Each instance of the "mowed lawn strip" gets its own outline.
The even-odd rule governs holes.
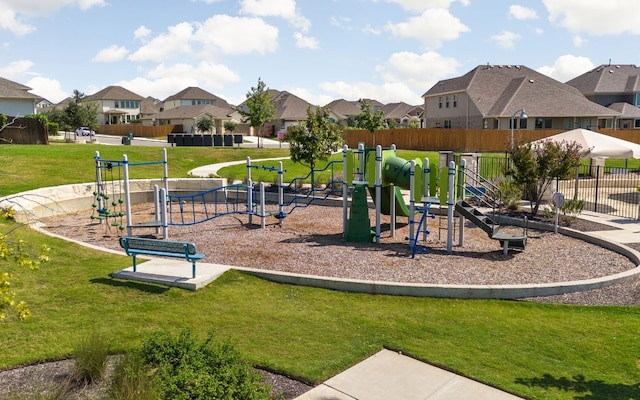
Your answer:
[[[355,364],[384,346],[528,398],[543,399],[590,399],[637,398],[640,386],[640,307],[598,307],[555,305],[513,301],[459,300],[363,295],[271,283],[234,271],[228,272],[207,288],[194,292],[110,279],[109,273],[132,265],[130,258],[101,252],[42,235],[23,227],[12,232],[12,239],[23,238],[36,249],[43,243],[52,248],[51,262],[35,272],[17,270],[20,280],[15,286],[20,300],[28,301],[35,315],[28,322],[7,321],[0,323],[3,350],[0,354],[0,369],[41,361],[67,357],[81,338],[96,330],[108,335],[114,354],[136,347],[149,332],[163,329],[176,332],[187,326],[203,336],[212,331],[222,338],[229,338],[252,363],[309,382],[318,383]],[[37,157],[38,149],[27,155],[12,154],[16,164],[31,165],[21,157]],[[93,175],[93,163],[90,155],[87,175],[76,181],[90,181]],[[61,158],[49,161],[61,164],[65,161],[65,152],[52,151]],[[6,232],[16,225],[3,220],[0,232]],[[174,169],[174,174],[184,173],[191,161],[183,161],[184,169]],[[113,153],[120,154],[133,148],[115,147]],[[5,175],[5,163],[3,158],[0,162],[0,177]],[[5,148],[0,147],[0,158],[8,156]],[[20,190],[9,186],[9,194]],[[48,150],[58,146],[41,146]],[[159,149],[150,148],[154,156]],[[90,145],[77,145],[85,150]]]

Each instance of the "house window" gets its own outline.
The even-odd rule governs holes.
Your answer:
[[[457,106],[458,99],[458,95],[456,94],[454,94],[453,97],[453,107],[456,108]]]
[[[522,129],[527,129],[527,123],[528,119],[519,119],[519,128]]]
[[[451,120],[444,120],[444,128],[447,129],[451,129],[452,125],[452,124]]]
[[[445,99],[445,107],[448,108],[450,107],[450,100],[449,96],[446,96]]]
[[[635,98],[635,105],[636,107],[640,106],[640,93],[636,93]]]
[[[564,118],[563,121],[562,129],[567,130],[571,129],[571,118]]]
[[[439,96],[438,101],[439,105],[438,103],[438,108],[440,108],[440,110],[443,106],[443,101],[442,96]]]
[[[483,119],[483,129],[488,129],[488,125],[489,125],[488,119],[484,118],[486,119]]]
[[[544,128],[547,129],[551,129],[553,125],[553,123],[552,119],[545,119],[544,122]]]
[[[536,118],[535,123],[535,129],[542,129],[543,125],[543,119],[541,118]]]
[[[634,127],[636,128],[640,128],[640,119],[635,119],[634,123]]]
[[[575,124],[574,128],[581,128],[582,126],[582,119],[580,118],[576,118],[575,120]]]

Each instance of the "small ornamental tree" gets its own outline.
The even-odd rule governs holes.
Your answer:
[[[372,146],[376,146],[375,137],[375,131],[384,128],[384,112],[380,109],[374,110],[374,108],[366,99],[361,99],[357,102],[359,102],[361,110],[360,114],[356,116],[357,123],[359,128],[368,130],[372,135]]]
[[[294,162],[298,162],[314,170],[318,161],[327,161],[331,154],[340,148],[341,140],[341,130],[337,124],[331,122],[327,108],[316,107],[315,111],[309,106],[307,109],[307,120],[289,128],[287,136],[289,140],[291,160]]]
[[[231,134],[234,132],[237,126],[236,122],[230,120],[224,122],[224,127],[225,131]]]
[[[511,165],[506,174],[512,178],[514,182],[522,188],[523,195],[531,202],[532,215],[537,215],[543,196],[555,179],[567,179],[572,177],[580,163],[580,159],[583,154],[583,148],[576,142],[555,142],[548,139],[537,146],[527,143],[517,145],[511,151]]]
[[[257,137],[258,137],[257,147],[261,147],[260,142],[260,138],[262,135],[262,128],[265,123],[275,119],[275,107],[268,88],[264,82],[259,78],[257,86],[252,88],[246,95],[245,107],[241,108],[238,110],[246,122],[248,122],[250,126],[258,129]]]
[[[196,121],[196,126],[198,130],[198,131],[203,132],[212,132],[212,131],[214,127],[214,122],[210,116],[206,115],[204,115]]]

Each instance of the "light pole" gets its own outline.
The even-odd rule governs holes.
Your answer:
[[[514,146],[514,124],[515,118],[518,113],[520,113],[519,118],[520,119],[527,119],[527,116],[524,108],[522,108],[513,113],[511,117],[510,124],[511,131],[510,140],[510,146],[512,150]]]

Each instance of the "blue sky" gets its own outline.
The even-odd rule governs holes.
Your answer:
[[[422,94],[439,80],[459,76],[482,64],[524,65],[564,82],[601,64],[638,64],[640,53],[640,0],[226,0],[0,0],[0,76],[32,87],[32,92],[57,103],[77,89],[89,95],[109,85],[120,85],[143,96],[152,96],[161,100],[189,86],[198,86],[234,104],[244,101],[247,93],[260,77],[269,88],[289,91],[314,104],[322,105],[339,98],[350,100],[370,98],[386,103],[403,101],[410,104],[420,104]]]

